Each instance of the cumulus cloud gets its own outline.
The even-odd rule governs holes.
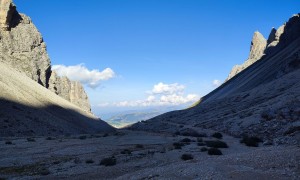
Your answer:
[[[156,97],[152,95],[150,96],[148,96],[147,101],[151,102],[154,101],[155,101]]]
[[[100,71],[97,69],[90,70],[83,65],[85,64],[79,64],[74,66],[56,65],[52,65],[52,69],[56,71],[59,76],[66,76],[71,80],[75,81],[79,81],[83,84],[85,84],[92,88],[95,88],[99,86],[102,81],[108,80],[116,76],[113,70],[109,68],[107,68],[102,71]]]
[[[154,94],[170,94],[179,93],[183,91],[184,91],[185,87],[184,85],[181,85],[177,83],[171,84],[165,84],[161,82],[159,83],[153,87],[152,92]]]
[[[200,99],[200,96],[196,94],[192,94],[184,95],[184,92],[185,86],[181,85],[177,83],[171,84],[157,83],[159,84],[154,85],[150,95],[143,100],[129,101],[125,101],[108,104],[109,103],[99,104],[99,106],[102,105],[108,106],[123,107],[138,107],[157,106],[169,106],[178,105],[196,102]]]
[[[219,80],[213,80],[212,84],[214,88],[215,87],[218,87],[223,83]]]

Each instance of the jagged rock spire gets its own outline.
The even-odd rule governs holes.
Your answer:
[[[285,26],[285,24],[281,26],[278,29],[277,31],[275,28],[272,29],[268,39],[267,47],[271,47],[276,46],[279,42],[281,36],[284,32]]]
[[[249,59],[258,59],[262,57],[267,44],[267,41],[264,37],[260,32],[256,31],[253,36],[251,44],[250,53],[248,60]]]
[[[267,41],[264,37],[260,32],[256,31],[253,36],[251,43],[250,52],[248,59],[241,65],[235,65],[231,71],[227,79],[228,80],[235,76],[235,75],[239,73],[246,68],[251,65],[263,56],[267,45]]]
[[[267,45],[268,45],[276,39],[276,34],[277,30],[273,27],[270,33],[267,41]]]

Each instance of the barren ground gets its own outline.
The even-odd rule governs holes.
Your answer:
[[[142,132],[122,131],[103,137],[103,134],[95,135],[88,135],[64,137],[52,137],[52,140],[48,140],[44,137],[34,137],[35,142],[30,142],[25,138],[3,138],[0,142],[0,178],[9,179],[64,179],[68,178],[77,179],[255,179],[300,179],[300,146],[264,146],[260,144],[260,147],[249,147],[239,143],[239,139],[224,135],[222,140],[228,144],[229,148],[221,149],[223,155],[219,156],[211,156],[204,152],[199,151],[203,147],[197,145],[197,138],[193,137],[175,136],[171,134],[159,134]],[[182,149],[174,149],[173,143],[181,141],[184,137],[196,141],[182,147]],[[106,166],[100,165],[100,160],[113,156],[116,158],[116,165],[112,166]],[[185,161],[181,160],[181,155],[186,153],[193,155],[194,159]],[[130,150],[131,154],[121,154],[124,149]],[[208,137],[202,140],[214,139],[216,138]],[[209,135],[212,132],[201,130]],[[6,144],[9,140],[13,144]]]

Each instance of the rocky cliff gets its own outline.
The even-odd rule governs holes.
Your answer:
[[[58,95],[80,107],[87,112],[91,112],[90,105],[86,94],[81,84],[77,82],[73,82],[66,78],[67,77],[61,78],[57,77],[54,72],[51,74],[51,63],[46,49],[46,45],[41,35],[29,17],[23,14],[18,13],[15,6],[12,2],[12,0],[0,0],[0,61],[8,64],[15,69],[26,74],[29,77],[43,86],[50,89],[50,90]]]
[[[256,31],[253,36],[251,43],[250,52],[248,59],[242,65],[238,65],[234,66],[229,75],[227,79],[228,80],[235,76],[237,74],[245,69],[255,62],[263,56],[267,45],[267,41],[260,32]]]
[[[226,81],[230,79],[251,65],[262,58],[265,55],[270,55],[284,48],[297,38],[300,30],[299,19],[299,14],[295,14],[292,18],[289,19],[289,21],[285,23],[277,29],[273,28],[272,28],[267,41],[260,32],[255,32],[251,43],[250,54],[247,60],[241,65],[235,65],[232,69]]]
[[[61,77],[57,76],[56,72],[52,70],[51,76],[49,82],[49,88],[47,88],[56,94],[67,100],[81,108],[85,111],[87,112],[91,112],[91,106],[90,106],[88,97],[83,87],[79,82],[71,81],[66,77]]]
[[[32,22],[30,18],[23,14],[19,14],[16,10],[16,6],[12,2],[11,0],[0,0],[0,24],[1,28],[0,35],[0,61],[7,63],[19,71],[24,72],[27,76],[43,85],[43,86],[47,87],[51,69],[50,64],[50,60],[47,53],[46,49],[46,45],[43,40],[42,36]]]

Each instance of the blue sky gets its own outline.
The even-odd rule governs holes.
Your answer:
[[[173,97],[179,99],[178,102],[186,102],[187,95],[196,95],[200,97],[214,89],[213,80],[224,81],[232,67],[236,64],[240,64],[247,58],[253,33],[258,30],[267,38],[272,27],[279,27],[295,13],[299,13],[300,1],[296,0],[254,0],[250,1],[226,0],[83,0],[53,0],[49,1],[27,0],[14,0],[20,12],[29,15],[42,34],[47,45],[49,54],[53,65],[63,65],[67,68],[73,66],[88,72],[95,69],[100,71],[94,75],[103,76],[102,71],[109,67],[114,73],[114,77],[97,81],[97,87],[92,88],[88,87],[88,80],[92,74],[84,80],[86,88],[92,104],[94,113],[99,114],[111,111],[118,111],[137,108],[151,96],[154,96],[157,100],[164,96],[169,100]],[[119,106],[119,102],[127,102],[127,105]],[[170,89],[179,87],[175,93]],[[160,89],[155,92],[155,86]],[[192,98],[186,103],[192,103]],[[155,102],[152,106],[158,106]]]

